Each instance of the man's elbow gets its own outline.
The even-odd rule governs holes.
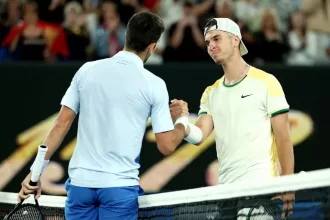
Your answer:
[[[171,143],[166,143],[162,144],[158,144],[158,150],[165,156],[171,155],[175,150],[175,146]]]

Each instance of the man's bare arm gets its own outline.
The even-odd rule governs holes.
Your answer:
[[[181,143],[184,137],[184,133],[185,127],[181,124],[176,124],[174,130],[160,133],[155,134],[156,138],[157,146],[159,150],[162,154],[166,156],[172,154],[180,143]]]
[[[45,145],[48,147],[48,150],[45,157],[45,160],[49,160],[54,153],[61,144],[63,140],[70,128],[75,118],[76,114],[74,111],[69,108],[65,106],[62,106],[58,116],[53,126],[48,134],[45,139],[43,143]]]
[[[288,113],[284,113],[275,116],[271,118],[271,123],[272,127],[275,137],[277,148],[278,155],[281,167],[282,173],[282,175],[286,175],[293,174],[294,172],[294,156],[290,133],[288,115]]]
[[[63,105],[59,114],[54,124],[49,133],[42,144],[46,145],[48,148],[45,158],[45,162],[48,161],[60,145],[69,130],[76,115],[74,111],[69,108]],[[30,193],[36,192],[35,197],[37,199],[41,196],[40,179],[38,182],[38,186],[30,186],[29,182],[31,178],[32,173],[30,172],[27,176],[22,183],[22,187],[18,195],[18,202],[28,198]]]
[[[291,141],[290,131],[289,126],[288,113],[282,113],[271,118],[272,129],[274,133],[276,142],[278,155],[282,172],[281,175],[289,175],[294,173],[294,160],[293,147]],[[281,218],[284,219],[287,212],[292,216],[293,211],[292,207],[295,199],[295,195],[294,192],[288,192],[282,194],[278,196],[283,202]]]

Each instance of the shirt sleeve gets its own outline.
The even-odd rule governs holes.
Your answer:
[[[212,116],[212,114],[210,106],[209,98],[211,90],[211,87],[207,87],[202,95],[200,102],[200,109],[198,113],[198,115],[207,114]]]
[[[289,112],[289,104],[288,104],[283,90],[281,85],[277,79],[272,75],[271,74],[266,78],[267,84],[266,82],[267,88],[267,94],[266,109],[268,114],[272,117],[281,113],[288,112]]]
[[[167,131],[173,130],[174,128],[173,122],[170,114],[169,103],[169,97],[167,89],[165,82],[162,80],[158,83],[153,83],[152,98],[151,112],[151,116],[153,132],[155,133],[159,133]]]
[[[79,80],[82,70],[82,68],[80,68],[77,72],[73,78],[69,87],[66,92],[61,101],[61,105],[63,105],[71,109],[72,110],[77,114],[79,111],[80,106],[79,91],[79,86],[80,80]]]

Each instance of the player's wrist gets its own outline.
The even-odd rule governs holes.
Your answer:
[[[181,124],[184,126],[186,132],[186,130],[188,126],[189,122],[188,116],[183,116],[181,117],[180,117],[175,121],[174,125]]]
[[[203,136],[202,132],[200,128],[193,124],[189,123],[188,127],[190,131],[189,130],[189,134],[187,131],[188,135],[183,139],[190,143],[195,145],[200,143],[202,140]]]

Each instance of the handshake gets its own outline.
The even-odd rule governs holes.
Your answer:
[[[181,117],[188,116],[189,114],[188,105],[185,101],[181,100],[173,99],[172,101],[171,99],[170,109],[171,117],[174,124],[176,120]]]
[[[173,101],[172,99],[170,106],[170,110],[171,116],[173,123],[178,122],[184,124],[185,128],[184,136],[186,141],[192,144],[196,145],[201,143],[203,138],[203,135],[201,129],[193,124],[189,123],[188,116],[189,114],[188,105],[185,101],[181,100],[174,99]]]

